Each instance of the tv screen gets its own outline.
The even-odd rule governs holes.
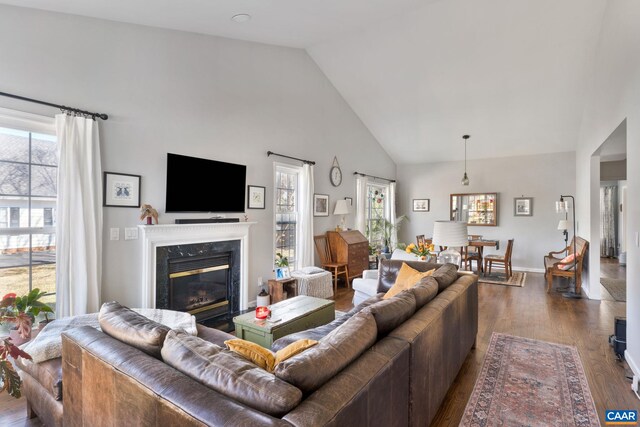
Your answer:
[[[245,211],[246,166],[242,165],[167,153],[166,212],[217,212],[236,213]]]

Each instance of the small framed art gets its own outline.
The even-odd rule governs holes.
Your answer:
[[[429,212],[430,210],[430,199],[413,199],[413,211],[416,212]]]
[[[313,209],[313,216],[329,216],[329,196],[322,194],[314,194]]]
[[[533,198],[529,197],[515,197],[514,200],[514,216],[533,216]]]
[[[265,209],[265,201],[266,187],[260,186],[248,185],[247,198],[247,209]]]
[[[141,176],[128,174],[108,172],[104,172],[103,195],[103,206],[108,207],[132,207],[136,208],[140,207],[140,194]]]

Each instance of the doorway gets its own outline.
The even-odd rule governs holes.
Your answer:
[[[592,220],[591,227],[592,251],[590,255],[591,271],[589,282],[590,289],[598,292],[603,300],[612,300],[626,303],[626,234],[627,160],[627,125],[625,119],[593,154],[592,161],[592,193],[592,202],[591,211],[597,222]]]

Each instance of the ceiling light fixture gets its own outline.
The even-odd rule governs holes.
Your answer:
[[[463,135],[462,139],[463,138],[465,146],[465,153],[464,158],[465,160],[464,173],[463,177],[461,181],[462,185],[467,186],[468,186],[470,181],[468,177],[466,168],[467,166],[467,155],[466,151],[467,145],[467,140],[471,137],[468,135]]]
[[[248,21],[251,20],[251,16],[248,14],[237,14],[233,16],[232,15],[231,20],[237,23],[243,23]]]

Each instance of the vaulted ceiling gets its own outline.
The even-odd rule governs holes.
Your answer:
[[[582,113],[590,83],[601,24],[605,11],[607,0],[241,0],[0,0],[1,3],[152,26],[306,49],[311,56],[397,164],[463,159],[462,134],[470,134],[468,153],[469,159],[570,151],[577,146]],[[251,15],[251,20],[240,24],[229,19],[242,12]]]

